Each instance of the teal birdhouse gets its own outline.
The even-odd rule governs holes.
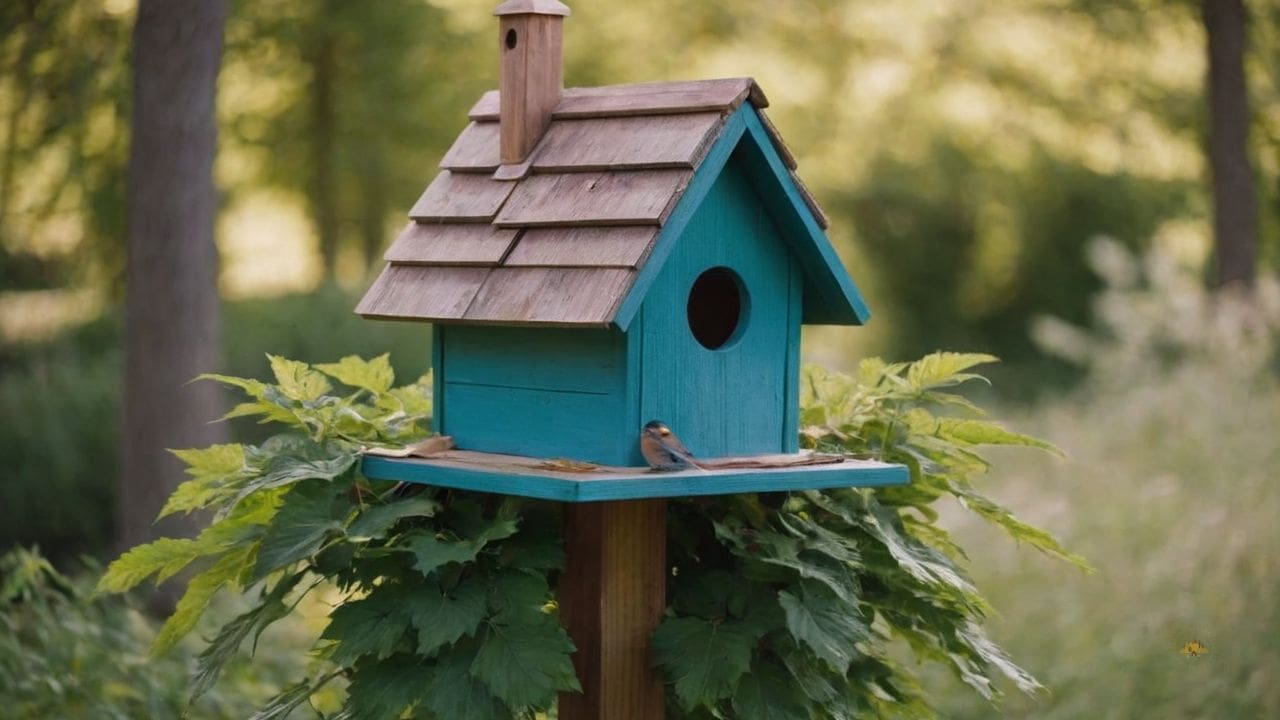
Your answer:
[[[754,80],[743,78],[561,89],[561,26],[567,7],[547,0],[513,0],[500,7],[501,90],[485,93],[469,112],[470,121],[440,162],[441,169],[409,212],[409,220],[386,254],[387,265],[356,309],[363,317],[430,322],[434,341],[435,425],[462,450],[536,458],[565,458],[608,466],[643,466],[637,439],[647,420],[662,419],[700,459],[797,453],[800,333],[803,324],[860,325],[869,317],[864,302],[825,233],[827,218],[796,175],[796,162],[766,115],[767,100]]]

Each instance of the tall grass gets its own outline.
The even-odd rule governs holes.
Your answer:
[[[1019,551],[957,512],[958,536],[973,555],[976,579],[1003,616],[991,624],[992,635],[1052,691],[1034,700],[1011,693],[1002,713],[1011,718],[1114,720],[1124,718],[1280,718],[1280,381],[1276,373],[1280,331],[1280,283],[1264,278],[1255,292],[1214,296],[1202,291],[1196,278],[1155,254],[1139,262],[1105,242],[1093,248],[1093,263],[1110,284],[1095,307],[1102,332],[1091,334],[1048,320],[1036,329],[1041,343],[1088,366],[1088,381],[1072,395],[1015,418],[1018,427],[1061,444],[1072,457],[1067,463],[1014,453],[996,460],[995,494],[1033,522],[1053,529],[1070,548],[1087,556],[1100,572],[1087,577],[1031,552]],[[991,708],[972,704],[960,689],[948,694],[944,717],[991,718]],[[1210,651],[1199,657],[1180,654],[1181,646],[1196,639]]]

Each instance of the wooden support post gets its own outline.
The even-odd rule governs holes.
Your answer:
[[[559,583],[559,605],[562,619],[577,648],[572,660],[584,693],[559,695],[559,720],[664,720],[664,695],[661,674],[651,666],[650,638],[661,620],[665,604],[666,557],[665,499],[569,504],[565,505],[567,568]]]

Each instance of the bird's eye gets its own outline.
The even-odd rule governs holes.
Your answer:
[[[660,434],[664,436],[668,436],[672,433],[669,429],[664,427],[659,430]]]

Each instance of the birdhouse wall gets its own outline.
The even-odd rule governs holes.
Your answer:
[[[730,160],[691,218],[647,295],[632,333],[641,333],[641,418],[664,420],[696,455],[711,457],[796,451],[797,447],[799,337],[801,318],[802,276],[798,265],[745,171],[750,158],[740,149]],[[727,331],[725,315],[735,304],[727,295],[723,269],[728,271],[740,288],[740,314],[727,342],[712,350],[696,337],[692,327],[699,322],[710,323],[712,345]],[[700,277],[713,270],[710,292],[695,292]]]
[[[627,335],[614,330],[461,326],[436,326],[436,425],[440,433],[451,435],[460,448],[537,457],[576,459],[621,466],[631,463],[639,431],[638,410],[628,373],[638,373],[639,362],[627,362],[632,350]]]

